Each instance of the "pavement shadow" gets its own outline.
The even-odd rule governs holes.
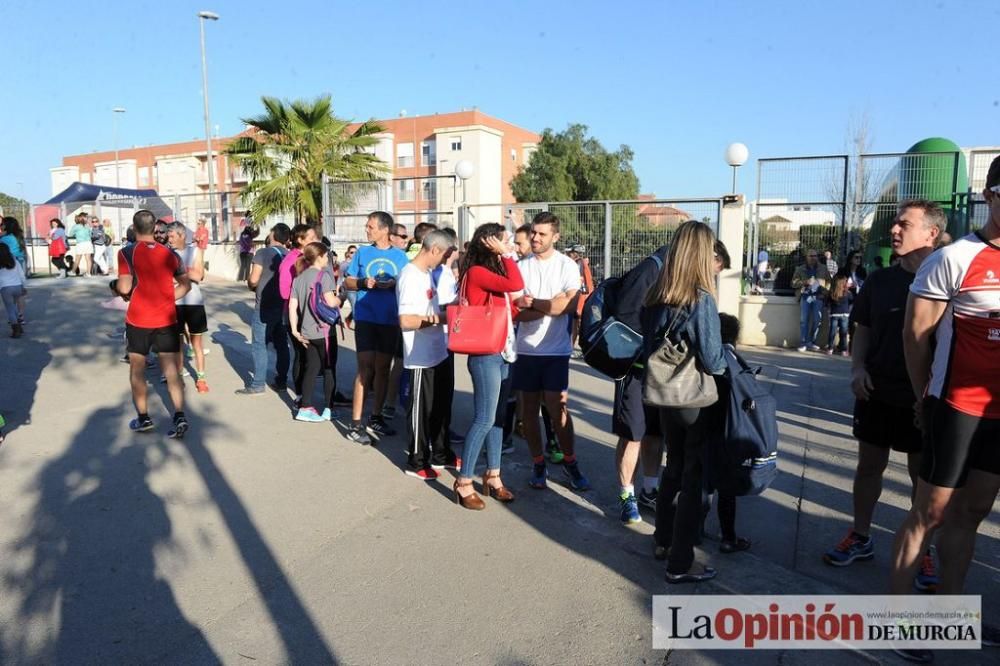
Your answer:
[[[119,436],[121,422],[131,416],[129,408],[122,406],[96,409],[62,455],[45,464],[37,478],[38,502],[28,521],[31,530],[15,544],[15,554],[28,560],[27,568],[5,579],[6,586],[17,588],[24,599],[17,613],[21,629],[57,616],[60,630],[47,641],[34,641],[30,631],[20,630],[14,639],[9,631],[4,662],[29,663],[145,663],[162,661],[181,646],[201,664],[220,661],[200,630],[186,619],[170,587],[157,570],[155,554],[159,548],[172,548],[172,525],[163,501],[150,487],[148,477],[177,456],[163,441],[154,437],[124,441]]]
[[[32,419],[32,410],[41,374],[53,361],[49,343],[39,341],[26,336],[19,339],[0,338],[0,365],[3,369],[3,385],[7,387],[16,387],[16,390],[3,389],[0,393],[0,412],[6,421],[5,432],[8,437],[19,428],[30,424]]]

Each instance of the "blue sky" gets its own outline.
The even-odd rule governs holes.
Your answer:
[[[49,167],[59,165],[62,155],[112,148],[112,106],[125,106],[119,141],[121,147],[187,140],[203,136],[197,10],[219,12],[221,21],[208,24],[209,82],[213,121],[224,135],[241,130],[240,118],[258,113],[261,94],[290,98],[332,93],[337,113],[356,119],[451,111],[470,106],[535,131],[581,121],[608,147],[630,145],[643,191],[671,197],[719,195],[728,189],[730,174],[722,155],[729,141],[746,142],[753,158],[844,152],[850,119],[869,114],[874,151],[899,151],[928,136],[945,136],[964,146],[1000,144],[1000,88],[992,36],[1000,25],[1000,2],[857,2],[603,1],[494,2],[439,0],[365,2],[147,1],[88,3],[6,0],[0,4],[4,62],[0,70],[0,190],[17,196],[19,180],[28,198],[37,202],[49,197]],[[752,163],[741,174],[742,189],[753,195]]]

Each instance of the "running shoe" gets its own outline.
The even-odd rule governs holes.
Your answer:
[[[807,347],[804,345],[800,345],[797,349],[798,352],[807,352]]]
[[[817,352],[821,350],[820,346],[816,344],[813,344],[809,345],[808,349],[813,352]]]
[[[547,489],[547,484],[546,480],[547,476],[547,472],[545,463],[538,463],[533,465],[533,470],[532,475],[529,481],[529,485],[533,488],[538,489]]]
[[[353,403],[353,399],[350,397],[345,395],[339,391],[336,391],[333,396],[332,401],[333,406],[351,406]]]
[[[563,471],[570,485],[574,490],[581,491],[590,490],[591,486],[589,480],[580,472],[578,464],[576,462],[564,464]]]
[[[195,381],[195,386],[198,393],[209,393],[209,388],[207,382],[204,378],[200,378]]]
[[[835,566],[848,566],[856,560],[868,560],[874,558],[873,541],[871,537],[864,538],[852,530],[847,536],[832,549],[824,554],[823,559],[826,563]]]
[[[433,480],[439,477],[438,472],[433,469],[424,468],[418,469],[406,468],[405,475],[427,481]]]
[[[638,502],[639,506],[646,508],[654,512],[656,511],[657,499],[659,490],[655,489],[650,492],[643,490],[641,490],[638,496]]]
[[[167,434],[168,438],[177,439],[183,438],[189,428],[189,423],[184,415],[178,415],[180,416],[175,416],[172,427]]]
[[[396,431],[387,425],[382,417],[373,415],[369,419],[367,426],[367,431],[377,439],[381,439],[383,437],[391,437],[396,435]]]
[[[368,445],[372,444],[372,440],[363,425],[358,424],[350,428],[347,433],[346,436],[348,440],[362,445]]]
[[[321,417],[324,421],[328,421],[332,420],[333,416],[329,406],[322,411]]]
[[[636,498],[634,494],[624,494],[619,496],[619,500],[621,512],[620,514],[621,522],[627,525],[641,523],[642,519],[639,512]]]
[[[549,461],[553,464],[559,464],[563,463],[565,457],[563,452],[562,452],[557,440],[554,438],[548,442],[546,448],[546,455]]]
[[[935,593],[939,581],[934,558],[934,548],[932,545],[923,556],[920,568],[914,579],[914,588],[919,591],[931,594]]]
[[[155,425],[151,418],[147,417],[138,417],[130,421],[129,428],[134,432],[147,432],[154,429]]]
[[[578,360],[583,358],[583,352],[578,349],[574,349],[571,353],[571,359]]]
[[[259,395],[265,393],[264,387],[247,386],[243,388],[239,389],[234,392],[237,395]]]
[[[294,418],[295,420],[305,422],[316,423],[323,422],[324,418],[311,407],[304,408],[300,408],[297,412]]]
[[[395,418],[396,414],[396,407],[391,405],[384,405],[381,414],[383,420],[390,420]]]

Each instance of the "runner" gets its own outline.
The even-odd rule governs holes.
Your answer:
[[[444,307],[455,299],[455,280],[451,268],[454,256],[451,237],[442,231],[435,230],[424,235],[420,253],[400,271],[396,289],[404,352],[403,360],[411,387],[407,409],[409,443],[406,474],[425,480],[437,478],[437,469],[460,467],[460,461],[452,450],[449,435],[454,388],[454,356],[448,349]],[[435,279],[434,272],[442,264],[446,268]]]
[[[286,326],[288,322],[289,300],[291,296],[292,284],[297,272],[298,258],[302,256],[302,248],[311,243],[319,240],[315,230],[312,226],[305,224],[297,224],[291,231],[291,248],[281,261],[278,274],[278,284],[281,297],[284,301],[283,308]],[[292,344],[293,357],[292,368],[293,384],[297,400],[302,394],[302,375],[304,371],[304,354],[301,345]],[[284,377],[276,377],[275,383],[271,388],[279,393],[287,390],[287,385]],[[288,334],[290,339],[295,340],[294,332],[289,327]]]
[[[168,438],[182,438],[189,427],[184,411],[183,389],[178,372],[180,343],[175,302],[190,290],[190,282],[176,253],[156,243],[153,234],[156,218],[149,210],[140,210],[132,217],[138,243],[120,251],[118,261],[120,277],[115,281],[115,289],[130,302],[126,314],[126,334],[130,365],[130,381],[137,418],[129,423],[130,430],[145,433],[156,428],[147,411],[146,356],[151,350],[158,354],[161,370],[166,377],[169,396],[175,410]]]
[[[78,213],[74,219],[74,223],[68,231],[68,236],[76,239],[76,245],[72,248],[71,253],[74,258],[76,276],[89,277],[91,269],[94,250],[89,221],[89,216],[85,213]]]
[[[0,241],[8,246],[14,259],[18,262],[26,277],[29,273],[27,262],[26,246],[22,227],[16,218],[7,216],[0,221]],[[18,314],[18,323],[23,326],[25,322],[26,297],[27,293],[26,289],[22,289],[22,294],[15,300]]]
[[[934,253],[924,262],[911,286],[903,337],[908,374],[918,400],[916,406],[924,434],[923,454],[913,507],[897,534],[894,545],[891,593],[905,593],[936,528],[941,528],[937,541],[941,562],[939,594],[962,594],[979,524],[991,512],[1000,484],[1000,332],[995,321],[1000,315],[1000,158],[996,157],[989,168],[984,195],[991,215],[983,228]]]
[[[913,407],[915,400],[901,344],[907,298],[916,273],[926,258],[931,254],[948,220],[940,207],[925,201],[903,203],[890,230],[893,249],[901,258],[898,264],[874,273],[864,283],[853,309],[853,319],[856,323],[851,388],[855,396],[853,433],[859,444],[857,464],[853,482],[853,526],[846,536],[822,557],[827,564],[844,567],[858,560],[871,560],[874,556],[874,541],[871,536],[871,523],[882,489],[882,481],[892,450],[904,453],[911,482],[910,494],[912,502],[921,462],[922,435],[914,423]],[[933,592],[938,582],[932,554],[929,550],[923,554],[921,569],[912,583],[918,590]]]
[[[618,436],[615,456],[619,483],[620,520],[627,525],[642,522],[639,504],[655,512],[656,507],[663,439],[658,410],[643,405],[642,392],[643,368],[635,365],[625,378],[615,383],[614,404],[612,415],[612,432]],[[615,318],[639,333],[642,329],[640,314],[644,299],[659,277],[669,246],[663,245],[622,277],[617,295]],[[643,465],[643,487],[636,500],[633,480],[641,457]]]
[[[187,245],[188,229],[180,222],[174,222],[168,228],[168,243],[181,259],[185,271],[191,283],[190,291],[177,301],[177,316],[181,335],[186,336],[189,344],[187,351],[188,358],[193,358],[196,372],[196,389],[198,393],[209,393],[206,377],[205,349],[203,343],[203,335],[208,331],[207,316],[200,284],[205,277],[203,251],[195,245]],[[183,375],[184,354],[179,354],[179,365],[178,370]]]
[[[0,296],[6,312],[8,322],[11,328],[11,338],[19,338],[23,335],[22,313],[19,313],[17,302],[22,298],[25,291],[26,276],[20,263],[16,261],[8,246],[0,242]]]
[[[267,245],[256,252],[252,259],[247,285],[249,289],[255,292],[255,305],[251,320],[251,349],[254,366],[252,380],[243,388],[234,392],[239,395],[257,395],[265,392],[268,364],[267,346],[269,342],[274,347],[276,358],[276,374],[273,386],[286,385],[290,361],[287,332],[283,319],[284,313],[284,302],[280,294],[277,277],[280,266],[286,254],[291,231],[285,223],[276,223],[267,238]]]
[[[591,484],[580,471],[575,455],[573,423],[567,408],[567,395],[569,376],[571,317],[581,285],[579,269],[572,260],[554,248],[559,239],[560,219],[551,213],[543,212],[536,215],[532,223],[531,245],[533,254],[520,262],[518,266],[524,280],[524,291],[515,304],[522,311],[518,314],[517,357],[513,370],[513,388],[522,392],[524,430],[535,465],[529,484],[538,489],[545,489],[547,475],[538,418],[542,402],[548,408],[564,458],[564,471],[571,486],[577,490],[588,490]]]
[[[394,435],[395,431],[387,426],[382,415],[382,407],[385,401],[391,361],[398,347],[400,334],[395,286],[398,275],[407,262],[405,253],[390,244],[390,231],[393,227],[392,215],[377,210],[369,215],[366,224],[366,234],[371,244],[358,249],[346,271],[346,289],[356,292],[356,309],[354,313],[358,370],[354,388],[351,427],[347,435],[350,440],[363,444],[372,443],[369,433],[377,438]],[[366,426],[362,424],[364,401],[369,392],[373,398],[373,409]]]
[[[304,246],[296,268],[296,277],[293,282],[289,306],[289,327],[294,338],[301,347],[304,360],[301,400],[295,420],[309,422],[330,422],[332,415],[330,407],[335,386],[335,371],[338,348],[335,328],[318,317],[313,302],[313,298],[322,298],[324,303],[331,308],[340,308],[341,301],[336,294],[336,285],[332,272],[327,270],[329,259],[328,250],[322,242],[311,242]],[[324,381],[324,397],[322,414],[317,411],[313,402],[313,391],[317,374],[322,374]]]

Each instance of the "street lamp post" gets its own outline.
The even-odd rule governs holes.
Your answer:
[[[197,16],[199,17],[201,54],[203,86],[203,95],[204,117],[207,157],[206,164],[208,171],[208,184],[211,222],[214,237],[218,240],[218,233],[214,195],[215,185],[210,124],[206,51],[205,44],[205,20],[215,21],[219,20],[219,15],[209,11],[200,11]]]
[[[471,162],[467,160],[459,160],[454,167],[454,173],[462,181],[462,199],[460,225],[460,230],[462,234],[462,241],[468,241],[471,237],[468,218],[468,210],[466,192],[466,182],[475,174],[475,165]]]
[[[737,172],[738,168],[746,162],[749,156],[748,148],[743,143],[732,143],[727,147],[725,155],[726,162],[733,168],[733,176],[731,193],[736,195],[736,186]]]
[[[111,110],[113,111],[113,135],[114,155],[115,183],[116,188],[120,188],[119,156],[118,141],[118,118],[119,114],[125,113],[126,109],[122,107],[115,107]]]

